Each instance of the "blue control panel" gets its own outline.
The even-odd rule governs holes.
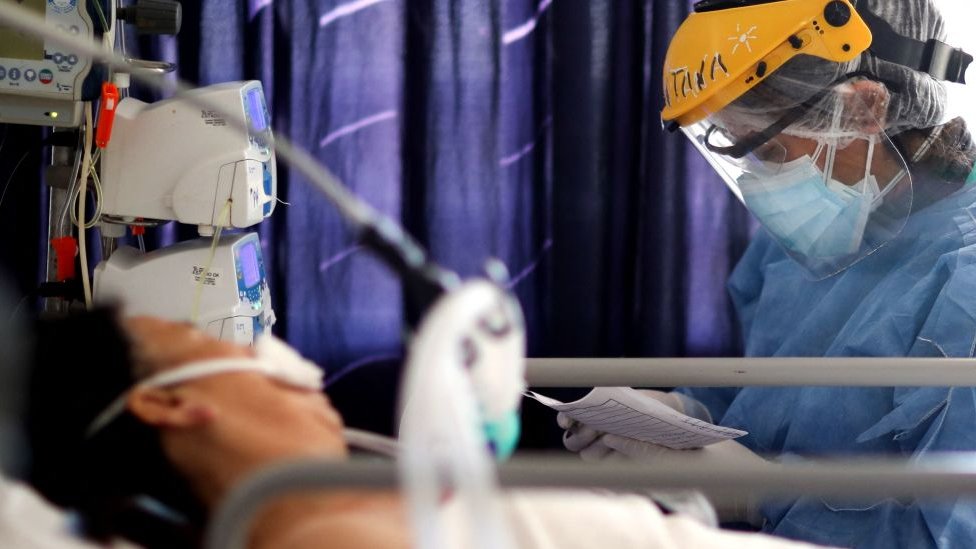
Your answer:
[[[269,154],[272,143],[272,137],[271,120],[262,87],[259,82],[242,89],[242,101],[248,128],[250,143]]]
[[[263,295],[266,285],[266,275],[259,240],[256,234],[252,234],[250,238],[246,239],[239,243],[234,251],[237,283],[240,300],[249,305],[252,310],[260,311],[263,305]]]
[[[90,59],[74,51],[67,50],[59,45],[3,25],[0,20],[0,93],[57,99],[76,100],[90,100],[96,97],[100,90],[100,82],[105,79],[104,67],[95,67]],[[106,0],[17,0],[20,7],[44,16],[47,22],[64,34],[91,40],[101,36],[111,24],[111,4]]]

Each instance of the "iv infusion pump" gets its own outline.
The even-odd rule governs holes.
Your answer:
[[[81,123],[83,102],[94,100],[99,96],[101,83],[108,78],[104,66],[93,63],[91,58],[7,26],[0,20],[0,95],[4,96],[0,104],[0,123],[7,123],[65,127],[78,127]],[[44,16],[48,24],[62,32],[91,40],[111,40],[114,31],[115,2],[111,0],[0,0],[0,4],[11,3]]]

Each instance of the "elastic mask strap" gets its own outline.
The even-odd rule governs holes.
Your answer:
[[[818,160],[823,153],[827,145],[826,141],[820,140],[816,149],[811,157],[814,163]]]
[[[805,158],[807,158],[817,171],[821,171],[819,167],[818,162],[828,145],[826,141],[822,140],[817,140],[817,146],[813,153]],[[798,162],[804,158],[801,158],[793,162]],[[825,178],[825,185],[827,180]]]
[[[864,176],[863,178],[865,182],[870,176],[873,163],[873,158],[876,144],[877,140],[877,136],[873,135],[868,138],[868,142],[869,141]]]
[[[831,182],[836,158],[838,138],[832,137],[827,139],[827,157],[824,169],[824,184]],[[839,94],[835,99],[835,106],[831,126],[831,134],[836,135],[839,131],[844,112],[844,102]]]
[[[827,152],[824,170],[824,185],[828,184],[832,179],[833,171],[835,163],[837,148],[836,139],[831,139],[826,148]]]
[[[143,387],[165,387],[204,377],[220,374],[238,372],[253,372],[271,376],[274,376],[273,368],[263,360],[256,358],[248,358],[236,357],[232,358],[209,359],[190,363],[174,369],[161,372],[140,381],[137,385]]]
[[[215,374],[236,371],[263,371],[247,365],[259,363],[254,359],[217,359],[219,360],[202,361],[186,367],[163,372],[150,377],[136,384],[135,387],[164,387],[197,378]],[[85,433],[86,439],[94,436],[126,411],[128,397],[132,389],[128,389],[112,401],[89,425]]]
[[[110,403],[89,425],[85,434],[86,439],[94,436],[126,411],[127,399],[130,392],[127,390]]]

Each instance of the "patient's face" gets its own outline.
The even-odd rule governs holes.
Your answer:
[[[190,453],[205,453],[215,459],[243,461],[259,465],[276,460],[303,457],[345,457],[347,450],[342,433],[342,419],[321,391],[296,388],[259,373],[249,372],[233,372],[197,378],[167,389],[172,395],[172,401],[163,400],[162,405],[170,406],[169,415],[158,425],[165,439],[175,439],[178,443],[166,445],[174,463],[201,457]],[[150,374],[198,360],[252,355],[251,349],[213,340],[191,326],[152,319],[135,319],[128,327],[144,369]],[[179,444],[185,438],[193,443]]]
[[[183,388],[186,394],[212,406],[215,414],[212,423],[214,444],[230,452],[241,452],[259,459],[270,459],[321,456],[345,456],[346,448],[342,432],[342,419],[324,394],[316,390],[300,389],[280,382],[261,374],[240,372],[217,375],[187,382]]]

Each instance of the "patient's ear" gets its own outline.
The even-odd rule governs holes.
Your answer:
[[[127,399],[127,409],[143,423],[160,428],[189,428],[198,427],[211,422],[215,416],[215,411],[212,405],[164,388],[135,388]]]

